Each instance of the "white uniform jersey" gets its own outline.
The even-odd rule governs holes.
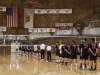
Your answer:
[[[51,51],[51,46],[47,46],[46,50],[47,48],[47,51]]]
[[[19,45],[16,45],[16,49],[19,49]]]
[[[34,45],[34,51],[37,51],[38,50],[38,46],[36,45]]]
[[[45,48],[45,44],[41,44],[40,46],[41,47],[39,48],[44,50]]]
[[[62,44],[59,46],[59,49],[60,51],[63,45]]]

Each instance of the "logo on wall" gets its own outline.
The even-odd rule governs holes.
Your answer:
[[[34,32],[34,29],[32,29],[32,32]]]
[[[30,22],[30,15],[25,14],[27,15],[25,16],[26,20],[26,24],[28,22]]]
[[[50,28],[50,32],[53,32],[52,28],[51,30]]]
[[[40,29],[41,32],[43,32],[43,29]]]

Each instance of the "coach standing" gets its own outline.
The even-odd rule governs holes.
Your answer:
[[[51,61],[51,48],[50,44],[49,44],[46,49],[47,49],[47,62],[50,61]]]
[[[44,57],[45,53],[45,45],[43,41],[41,45],[40,44],[41,54],[41,60],[44,60],[45,56]]]

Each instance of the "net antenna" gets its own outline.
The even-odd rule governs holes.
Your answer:
[[[100,20],[93,20],[95,21],[91,21],[88,27],[89,29],[91,28],[93,28],[91,29],[96,28],[96,26],[99,21]]]

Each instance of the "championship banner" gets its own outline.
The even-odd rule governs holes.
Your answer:
[[[36,28],[29,28],[29,32],[37,32],[38,29]]]
[[[55,32],[55,28],[47,28],[47,32]]]
[[[29,3],[36,3],[40,0],[25,0]]]
[[[72,34],[72,30],[57,30],[57,35],[71,35]]]
[[[0,11],[2,11],[6,12],[6,7],[2,6],[0,6]]]
[[[46,28],[38,28],[38,32],[46,32]]]
[[[72,9],[35,9],[35,14],[71,14],[72,13]]]
[[[65,14],[71,14],[72,13],[72,9],[62,9],[62,13]]]
[[[50,9],[44,9],[44,14],[53,14],[54,12],[54,10]]]
[[[54,9],[54,14],[62,14],[62,10],[60,9]]]
[[[73,28],[73,23],[56,23],[55,26],[56,29],[59,30],[72,30]]]
[[[0,27],[0,31],[4,31],[5,32],[7,28],[5,27]]]
[[[43,14],[44,12],[44,10],[42,9],[35,9],[35,12],[33,13],[38,14]]]

